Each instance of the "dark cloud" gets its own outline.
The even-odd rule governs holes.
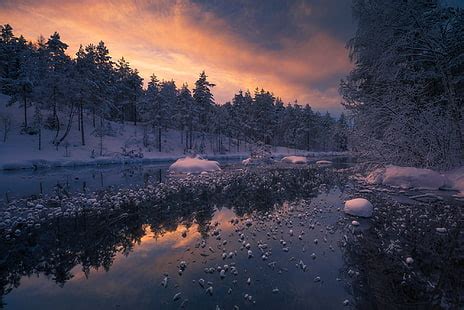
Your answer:
[[[345,42],[353,35],[355,27],[351,16],[351,0],[268,0],[264,1],[242,0],[231,1],[227,0],[195,0],[193,1],[223,19],[231,26],[232,30],[249,40],[272,49],[278,49],[282,47],[282,40],[292,40],[296,42],[310,39],[310,37],[322,31],[341,41]]]

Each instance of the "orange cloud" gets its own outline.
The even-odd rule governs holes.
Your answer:
[[[306,41],[282,40],[280,49],[270,51],[242,38],[225,22],[213,14],[186,0],[169,1],[165,0],[156,1],[140,0],[136,1],[110,0],[98,1],[18,0],[5,3],[0,11],[0,20],[13,26],[16,34],[23,34],[29,39],[35,39],[40,34],[47,36],[55,31],[60,32],[63,40],[70,45],[70,54],[74,53],[80,44],[96,43],[100,40],[104,40],[114,58],[126,57],[134,67],[138,68],[144,78],[154,73],[160,78],[173,79],[179,84],[187,82],[192,86],[200,71],[205,70],[217,87],[213,91],[218,102],[224,102],[231,99],[234,93],[241,89],[266,88],[287,101],[297,100],[301,103],[308,103],[319,109],[332,108],[338,104],[340,100],[335,86],[325,91],[319,91],[312,86],[326,79],[348,72],[350,67],[343,44],[324,33],[317,33]]]

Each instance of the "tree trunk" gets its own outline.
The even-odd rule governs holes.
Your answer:
[[[134,126],[138,125],[137,124],[137,105],[135,100],[134,99],[133,108],[133,112],[134,122]]]
[[[41,144],[42,137],[41,132],[41,128],[39,128],[38,139],[38,148],[40,152],[41,148],[42,142]]]
[[[83,104],[81,100],[80,109],[80,120],[81,136],[81,142],[84,147],[85,144],[85,138],[84,129],[83,112]]]
[[[60,131],[60,122],[57,113],[56,93],[56,90],[54,87],[53,92],[53,117],[55,122],[56,130],[55,136],[53,142],[56,146],[59,146],[55,143],[57,143],[58,136]]]
[[[72,125],[72,121],[74,117],[74,104],[71,105],[71,107],[68,122],[66,129],[63,135],[57,143],[57,146],[61,144],[68,135],[71,129]]]
[[[104,155],[103,154],[103,119],[100,115],[100,156]]]
[[[26,129],[28,126],[27,111],[27,99],[24,95],[24,125]]]
[[[162,141],[162,133],[161,126],[158,126],[158,148],[160,153],[162,149],[161,145]]]

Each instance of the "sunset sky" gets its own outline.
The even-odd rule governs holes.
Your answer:
[[[346,41],[353,35],[355,27],[351,17],[350,0],[270,0],[263,1],[243,0],[161,0],[157,1],[139,0],[82,0],[78,1],[60,0],[0,0],[0,23],[12,25],[16,35],[23,34],[27,39],[35,41],[39,35],[47,37],[55,31],[60,33],[63,41],[70,45],[68,53],[74,56],[80,44],[96,43],[102,39],[107,45],[114,60],[123,56],[147,79],[152,73],[165,80],[174,79],[179,87],[185,81],[191,87],[201,71],[205,69],[211,81],[215,84],[214,93],[217,103],[229,101],[238,90],[253,90],[257,87],[272,91],[286,102],[308,103],[314,108],[321,111],[337,112],[341,111],[338,82],[351,68],[345,47]]]

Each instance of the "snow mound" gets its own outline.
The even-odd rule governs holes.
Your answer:
[[[252,158],[248,158],[244,160],[242,160],[242,164],[247,165],[253,164],[252,163]]]
[[[455,196],[461,197],[464,197],[464,167],[460,167],[449,172],[446,175],[448,179],[450,187],[456,190],[460,192]]]
[[[373,205],[367,199],[361,198],[354,198],[356,199],[352,199],[345,202],[344,211],[347,214],[360,217],[371,217],[373,212]]]
[[[285,163],[296,164],[306,164],[308,161],[306,157],[302,156],[286,156],[281,159],[281,161]]]
[[[326,160],[320,160],[316,162],[316,165],[321,166],[325,166],[332,165],[332,161]]]
[[[197,173],[217,171],[221,169],[217,161],[212,161],[203,159],[196,157],[186,157],[179,159],[169,167],[169,172],[180,173]]]
[[[390,186],[398,187],[406,189],[411,188],[434,190],[444,187],[449,183],[446,176],[435,171],[428,169],[410,167],[388,166],[385,168],[376,169],[367,176],[366,181],[371,184],[380,184]]]

